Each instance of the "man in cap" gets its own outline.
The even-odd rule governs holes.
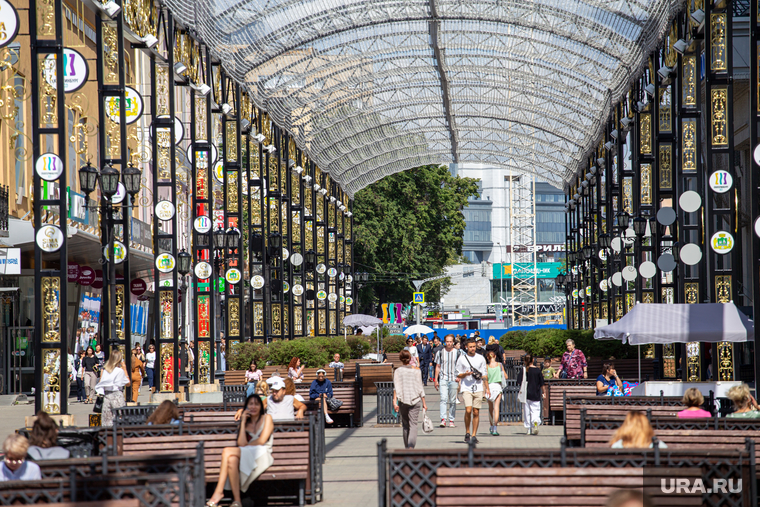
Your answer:
[[[326,377],[326,371],[321,368],[317,370],[317,379],[312,382],[309,393],[310,400],[317,400],[319,399],[325,416],[325,420],[328,424],[332,424],[334,422],[331,418],[328,413],[327,399],[334,397],[331,382]]]

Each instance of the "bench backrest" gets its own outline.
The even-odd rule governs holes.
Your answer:
[[[529,497],[530,505],[567,505],[604,506],[609,495],[621,488],[643,489],[650,497],[654,505],[683,506],[701,504],[701,496],[683,490],[671,493],[664,493],[660,485],[653,480],[662,477],[673,477],[673,470],[658,468],[534,468],[528,473],[522,468],[476,468],[441,468],[436,471],[437,483],[435,494],[437,505],[484,505],[476,500],[487,495],[488,506],[513,506],[515,499]],[[701,468],[681,468],[677,470],[678,478],[689,480],[689,484],[693,484],[695,479],[701,478]]]
[[[362,383],[362,394],[376,394],[375,382],[384,382],[393,381],[393,372],[394,364],[388,363],[362,363],[357,366],[358,370],[357,374],[360,382]],[[397,365],[402,364],[398,361]]]

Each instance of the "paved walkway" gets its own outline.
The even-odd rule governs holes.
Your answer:
[[[377,505],[377,443],[385,437],[388,441],[388,449],[403,448],[402,431],[400,427],[376,427],[376,396],[364,396],[364,426],[360,428],[326,428],[327,459],[324,468],[324,493],[322,507],[343,506],[373,507]],[[491,436],[488,431],[487,411],[483,410],[478,436],[480,442],[479,447],[496,448],[523,448],[527,450],[538,448],[558,448],[563,431],[562,426],[542,426],[538,436],[527,436],[522,423],[499,426],[500,437]],[[428,435],[419,431],[417,449],[464,447],[464,405],[458,405],[456,421],[457,428],[438,428],[439,398],[437,391],[432,386],[426,388],[428,405],[436,430]],[[33,405],[0,406],[0,439],[24,425],[24,416],[33,415]],[[69,412],[74,415],[78,425],[85,426],[88,422],[88,414],[92,412],[92,405],[85,405],[74,401],[70,406]],[[139,400],[142,404],[148,402],[147,388],[143,388]]]
[[[326,433],[327,458],[324,467],[324,497],[320,507],[349,505],[365,507],[377,506],[377,442],[386,437],[389,450],[404,447],[401,427],[376,427],[376,396],[364,396],[364,426],[360,428],[327,428]],[[523,424],[499,426],[499,437],[489,435],[489,424],[486,410],[481,410],[486,419],[481,418],[478,436],[479,447],[492,448],[526,449],[545,448],[558,448],[563,431],[561,426],[541,426],[538,436],[527,436]],[[457,428],[438,428],[439,396],[433,387],[427,387],[426,391],[429,413],[435,426],[435,431],[429,435],[422,433],[420,428],[416,449],[464,447],[464,405],[458,405],[456,421]]]

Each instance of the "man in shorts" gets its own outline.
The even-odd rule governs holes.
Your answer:
[[[467,340],[467,354],[459,358],[457,362],[457,375],[460,380],[461,391],[465,406],[465,442],[469,444],[471,436],[474,443],[479,443],[476,436],[479,423],[479,412],[484,397],[490,396],[488,383],[482,379],[487,379],[487,365],[484,357],[476,352],[477,346],[475,338]],[[474,377],[473,372],[480,373],[479,378]],[[472,421],[472,433],[468,432]]]

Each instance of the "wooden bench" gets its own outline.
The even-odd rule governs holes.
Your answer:
[[[653,417],[676,417],[677,413],[686,408],[682,404],[682,397],[617,397],[605,396],[577,397],[569,396],[565,392],[564,411],[564,423],[565,437],[569,440],[577,440],[581,438],[582,419],[584,416],[601,415],[624,418],[629,411],[649,411]],[[705,401],[708,406],[709,401]]]
[[[663,493],[659,477],[675,477],[689,479],[690,484],[701,475],[701,468],[664,469],[660,468],[532,468],[528,474],[523,468],[442,468],[437,471],[436,502],[437,506],[468,506],[477,505],[500,506],[550,506],[565,505],[604,506],[609,495],[619,489],[630,489],[643,490],[651,498],[654,505],[683,506],[702,506],[701,495],[686,493]]]
[[[237,447],[238,425],[233,422],[220,422],[171,425],[141,426],[127,426],[114,428],[115,444],[118,453],[127,456],[143,456],[146,452],[157,453],[169,453],[193,447],[200,442],[204,443],[203,462],[206,482],[215,484],[218,479],[223,447]],[[273,443],[274,464],[256,480],[266,482],[289,481],[283,485],[278,485],[277,496],[294,496],[290,482],[294,481],[298,483],[296,498],[301,507],[307,498],[312,504],[321,499],[322,489],[321,479],[322,475],[318,446],[321,440],[317,434],[318,425],[313,415],[301,421],[287,422],[276,422]],[[249,494],[256,494],[264,488],[260,485],[255,488],[249,488]]]
[[[544,403],[545,411],[543,415],[545,422],[551,421],[552,425],[556,424],[558,416],[564,420],[564,397],[566,392],[568,396],[594,396],[596,391],[594,380],[589,380],[555,379],[553,380],[545,380],[545,385],[544,389],[545,397]]]
[[[698,448],[707,450],[730,449],[746,449],[748,438],[760,444],[760,420],[756,419],[713,418],[683,419],[675,417],[662,417],[649,414],[651,423],[658,439],[665,443],[669,449],[689,449]],[[586,447],[607,447],[614,433],[623,421],[624,417],[603,415],[589,415],[583,419],[584,425],[581,432],[581,444]],[[760,465],[760,445],[754,445],[756,467]]]
[[[344,403],[337,411],[327,410],[331,417],[339,416],[340,417],[347,416],[349,421],[349,427],[358,427],[362,426],[363,412],[363,382],[332,382],[333,392],[333,396]],[[310,384],[302,384],[296,384],[296,392],[309,401]]]
[[[502,506],[602,505],[611,489],[627,485],[636,488],[645,487],[655,498],[655,505],[687,505],[716,507],[720,505],[757,505],[757,493],[754,487],[745,487],[739,492],[729,492],[724,495],[703,495],[698,492],[688,499],[647,489],[661,487],[660,478],[701,478],[707,487],[711,487],[713,478],[724,478],[752,485],[756,465],[747,450],[655,449],[532,449],[528,454],[523,450],[498,448],[480,449],[473,445],[456,449],[402,449],[386,451],[384,441],[379,444],[378,470],[380,505],[395,507],[471,506],[476,505]]]
[[[366,395],[371,395],[376,394],[375,382],[393,382],[393,371],[394,365],[391,363],[363,363],[358,365],[357,377],[362,384],[362,393]]]
[[[224,385],[243,385],[247,383],[245,376],[246,370],[227,370],[224,374]]]
[[[225,373],[225,385],[246,385],[245,370],[230,370]],[[267,380],[275,374],[275,373],[281,377],[286,378],[288,375],[288,366],[268,366],[262,369],[262,379]],[[317,378],[317,370],[321,368],[305,368],[303,372],[304,376],[303,384],[309,384]],[[354,381],[356,372],[355,362],[350,369],[344,368],[343,382],[347,382]],[[326,378],[332,381],[334,374],[333,369],[325,367],[326,373]]]

